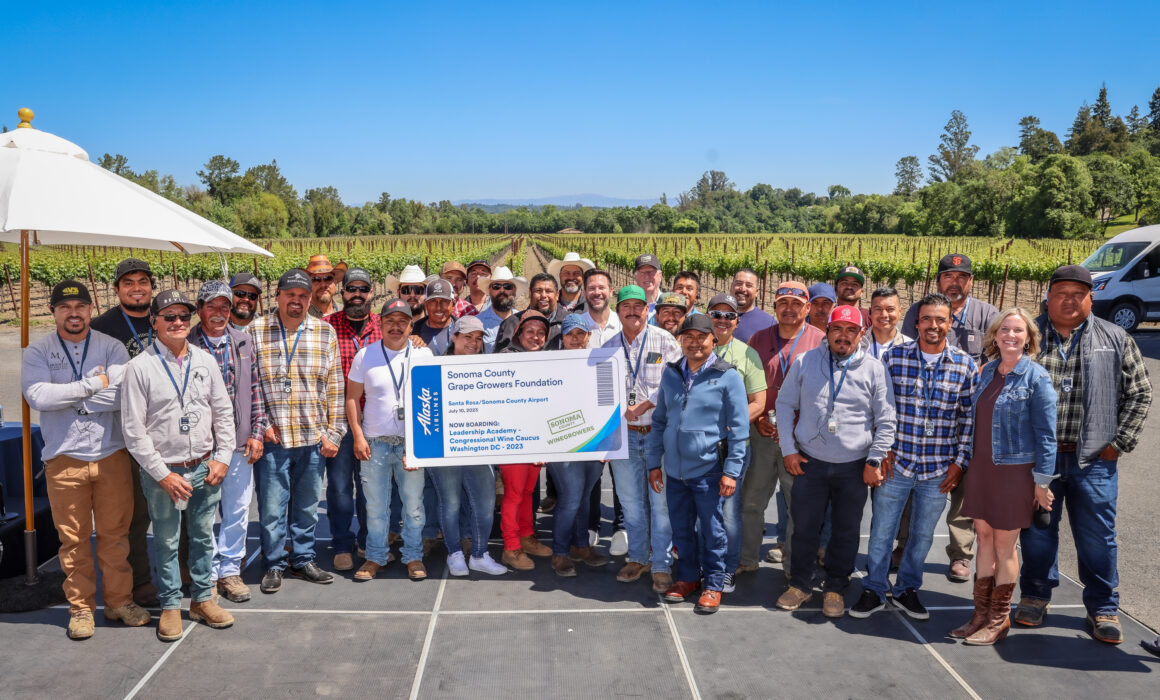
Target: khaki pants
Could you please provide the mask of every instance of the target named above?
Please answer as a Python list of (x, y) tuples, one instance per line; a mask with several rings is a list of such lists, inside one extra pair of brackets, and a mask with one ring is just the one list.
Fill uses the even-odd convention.
[(107, 607), (120, 607), (130, 602), (133, 583), (128, 557), (129, 553), (128, 533), (133, 507), (130, 457), (123, 448), (98, 462), (85, 462), (62, 454), (45, 463), (47, 488), (52, 514), (61, 544), (59, 560), (66, 577), (63, 590), (72, 611), (95, 610), (96, 574), (90, 538), (96, 525), (97, 555), (102, 571), (104, 600)]
[[(759, 562), (765, 523), (765, 512), (780, 482), (788, 506), (790, 501), (794, 479), (785, 469), (781, 450), (777, 441), (761, 435), (754, 430), (751, 434), (752, 460), (743, 482), (741, 493), (741, 517), (742, 525), (740, 560), (741, 565), (752, 565)], [(793, 522), (791, 517), (787, 527), (784, 561), (788, 571), (789, 547), (793, 532)]]

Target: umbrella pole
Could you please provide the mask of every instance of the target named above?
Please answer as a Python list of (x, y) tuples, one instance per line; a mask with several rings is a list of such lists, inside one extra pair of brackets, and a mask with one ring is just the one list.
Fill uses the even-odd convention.
[[(24, 533), (26, 576), (25, 584), (32, 587), (38, 583), (37, 562), (37, 543), (33, 497), (33, 477), (31, 457), (30, 407), (22, 392), (21, 396), (22, 416), (22, 452), (24, 472), (24, 487), (26, 518), (26, 527)], [(29, 230), (22, 230), (20, 255), (21, 273), (21, 349), (26, 349), (29, 343)]]

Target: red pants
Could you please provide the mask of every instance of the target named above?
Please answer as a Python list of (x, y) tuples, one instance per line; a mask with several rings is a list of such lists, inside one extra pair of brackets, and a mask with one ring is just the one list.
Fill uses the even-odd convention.
[(505, 550), (514, 550), (521, 549), (520, 538), (534, 535), (534, 521), (532, 509), (532, 495), (537, 484), (540, 467), (529, 464), (499, 465), (504, 485), (504, 492), (501, 510), (501, 528)]

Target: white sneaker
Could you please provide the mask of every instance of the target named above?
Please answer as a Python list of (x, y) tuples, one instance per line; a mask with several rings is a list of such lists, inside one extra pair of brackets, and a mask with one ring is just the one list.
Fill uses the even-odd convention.
[(599, 539), (599, 534), (596, 530), (588, 529), (589, 542), (589, 546), (592, 547), (596, 545)]
[(467, 576), (469, 571), (462, 551), (457, 551), (447, 556), (447, 564), (450, 575), (455, 576)]
[(628, 552), (628, 538), (626, 530), (617, 530), (612, 537), (608, 553), (612, 556), (625, 556)]
[(508, 573), (509, 569), (501, 564), (492, 559), (489, 553), (485, 553), (482, 557), (477, 557), (473, 556), (469, 558), (468, 567), (473, 570), (492, 575), (500, 575)]

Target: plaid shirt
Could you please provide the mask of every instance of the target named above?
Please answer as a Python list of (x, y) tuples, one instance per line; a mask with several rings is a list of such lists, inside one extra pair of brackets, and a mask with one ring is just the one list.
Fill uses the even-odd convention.
[(346, 431), (343, 371), (335, 330), (328, 324), (307, 314), (303, 321), (296, 351), (294, 346), (297, 329), (286, 334), (286, 347), (294, 353), (289, 375), (293, 389), (289, 394), (284, 389), (287, 367), (281, 323), (276, 310), (255, 320), (249, 328), (254, 340), (266, 416), (281, 432), (281, 443), (288, 448), (316, 445), (324, 435), (333, 445), (338, 445)]
[[(897, 418), (896, 436), (894, 445), (895, 461), (901, 474), (924, 481), (944, 476), (952, 462), (965, 470), (973, 452), (973, 394), (978, 378), (978, 370), (972, 358), (960, 349), (947, 344), (936, 363), (927, 364), (916, 341), (892, 347), (881, 358), (893, 386)], [(928, 429), (933, 429), (933, 435), (927, 435)]]
[(474, 316), (480, 312), (469, 299), (461, 298), (456, 300), (452, 312), (454, 317), (459, 318), (467, 315)]
[[(631, 344), (626, 347), (623, 332), (618, 333), (601, 347), (622, 349), (628, 358), (625, 362), (626, 382), (629, 392), (635, 391), (637, 403), (643, 403), (646, 399), (655, 405), (657, 403), (660, 384), (667, 363), (679, 361), (683, 356), (680, 346), (672, 335), (657, 326), (646, 326), (636, 337)], [(649, 408), (632, 425), (645, 426), (650, 425), (654, 408)], [(635, 379), (631, 370), (637, 368)]]
[[(201, 324), (198, 324), (191, 333), (196, 343), (212, 355), (221, 369), (226, 388), (231, 401), (236, 406), (237, 400), (235, 349), (227, 333), (228, 342), (215, 345), (208, 339)], [(264, 409), (264, 403), (262, 399), (257, 362), (251, 363), (250, 394), (251, 439), (262, 440), (265, 431), (269, 424)], [(245, 445), (237, 445), (236, 449), (240, 451), (245, 449)], [(238, 413), (235, 407), (235, 423), (238, 423)]]
[(342, 372), (344, 379), (349, 373), (350, 367), (354, 357), (361, 348), (373, 344), (382, 340), (380, 316), (374, 312), (370, 313), (362, 328), (361, 333), (356, 333), (343, 312), (340, 311), (327, 316), (323, 319), (333, 327), (337, 336), (338, 350), (342, 365)]
[[(1042, 334), (1040, 352), (1036, 360), (1048, 371), (1058, 395), (1057, 412), (1057, 440), (1062, 443), (1078, 443), (1084, 418), (1083, 407), (1084, 389), (1081, 356), (1078, 343), (1087, 326), (1086, 320), (1064, 341), (1049, 323), (1047, 332)], [(1122, 362), (1122, 383), (1119, 406), (1117, 435), (1111, 443), (1121, 455), (1134, 449), (1142, 432), (1150, 404), (1151, 386), (1141, 353), (1133, 338), (1129, 335), (1124, 342)], [(1062, 387), (1066, 378), (1071, 380), (1072, 391), (1064, 391)], [(1065, 362), (1060, 352), (1060, 342), (1067, 357)]]

